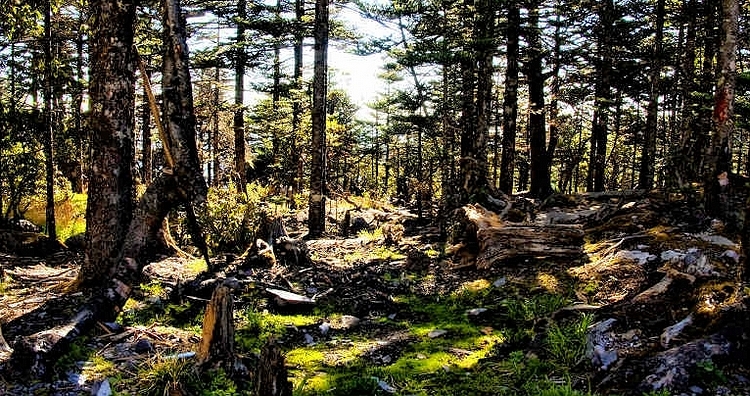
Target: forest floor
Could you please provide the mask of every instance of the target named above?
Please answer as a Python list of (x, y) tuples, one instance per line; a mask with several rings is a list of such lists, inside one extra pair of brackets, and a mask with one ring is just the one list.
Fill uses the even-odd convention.
[[(351, 238), (335, 237), (306, 241), (310, 260), (283, 260), (270, 269), (231, 255), (214, 257), (210, 275), (203, 261), (166, 257), (145, 268), (143, 281), (115, 323), (102, 323), (55, 363), (51, 379), (21, 382), (0, 374), (0, 395), (162, 394), (251, 394), (252, 375), (235, 382), (220, 374), (199, 378), (193, 369), (192, 356), (200, 340), (203, 310), (212, 289), (206, 286), (214, 278), (232, 287), (235, 301), (236, 349), (250, 368), (259, 350), (270, 336), (280, 341), (295, 395), (750, 395), (750, 360), (746, 357), (748, 288), (739, 281), (741, 261), (738, 241), (680, 196), (626, 193), (561, 197), (532, 205), (534, 213), (522, 220), (542, 226), (553, 223), (578, 223), (585, 232), (580, 254), (567, 257), (515, 257), (479, 270), (472, 262), (472, 252), (454, 249), (441, 238), (438, 226), (391, 208), (362, 214), (370, 228)], [(0, 239), (0, 266), (5, 270), (0, 283), (0, 322), (6, 342), (41, 330), (72, 314), (86, 295), (63, 293), (61, 287), (75, 278), (82, 256), (65, 250), (43, 257), (16, 254)], [(272, 295), (278, 289), (310, 298), (298, 304)], [(284, 219), (291, 236), (301, 236), (300, 219), (290, 215)], [(9, 373), (10, 351), (0, 351), (0, 373)]]

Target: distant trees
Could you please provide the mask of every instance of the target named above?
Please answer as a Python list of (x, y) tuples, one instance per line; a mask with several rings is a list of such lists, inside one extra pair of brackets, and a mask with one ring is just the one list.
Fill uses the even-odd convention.
[[(368, 190), (373, 194), (393, 196), (425, 212), (440, 198), (444, 209), (501, 192), (525, 192), (540, 199), (552, 193), (631, 188), (687, 188), (708, 183), (706, 175), (725, 168), (730, 174), (746, 173), (750, 167), (750, 134), (748, 128), (746, 40), (737, 40), (735, 51), (719, 46), (726, 32), (725, 4), (707, 0), (664, 1), (660, 0), (538, 0), (523, 2), (464, 0), (359, 4), (357, 11), (393, 29), (389, 37), (371, 41), (348, 33), (336, 19), (339, 3), (331, 2), (327, 36), (332, 42), (354, 44), (362, 53), (387, 53), (382, 96), (372, 105), (375, 115), (365, 123), (353, 118), (357, 107), (321, 68), (322, 40), (318, 30), (318, 58), (305, 63), (306, 48), (315, 46), (314, 9), (323, 6), (309, 1), (213, 0), (190, 4), (188, 23), (202, 50), (193, 60), (199, 141), (205, 173), (213, 186), (233, 184), (239, 192), (250, 178), (269, 183), (273, 194), (284, 195), (296, 205), (307, 197), (314, 234), (324, 232), (324, 201), (333, 192)], [(99, 77), (101, 63), (86, 51), (95, 38), (85, 31), (89, 10), (82, 0), (55, 0), (46, 25), (44, 0), (0, 11), (0, 205), (2, 216), (23, 216), (29, 196), (44, 193), (52, 198), (61, 186), (56, 175), (63, 174), (75, 192), (101, 188), (98, 180), (83, 177), (93, 164), (104, 166), (99, 147), (103, 125), (97, 124), (100, 83), (86, 79), (129, 80), (138, 92), (123, 91), (120, 113), (134, 115), (121, 144), (140, 149), (117, 154), (122, 177), (148, 182), (165, 161), (159, 154), (162, 144), (151, 135), (155, 122), (145, 104), (141, 83), (128, 76)], [(160, 59), (153, 47), (160, 41), (148, 27), (157, 27), (154, 2), (144, 0), (139, 8), (126, 1), (137, 17), (135, 42), (153, 79), (157, 103), (162, 101)], [(748, 22), (747, 10), (740, 8), (736, 17), (740, 26)], [(123, 43), (111, 53), (130, 58)]]

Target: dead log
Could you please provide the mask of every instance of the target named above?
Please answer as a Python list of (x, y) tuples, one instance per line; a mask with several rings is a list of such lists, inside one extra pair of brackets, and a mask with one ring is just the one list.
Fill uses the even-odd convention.
[(292, 396), (292, 385), (288, 378), (288, 372), (285, 366), (285, 359), (276, 341), (272, 337), (262, 349), (257, 371), (256, 376), (256, 395), (261, 396)]
[(581, 227), (566, 225), (549, 225), (545, 226), (511, 226), (480, 229), (477, 233), (477, 237), (479, 244), (479, 253), (477, 257), (477, 268), (486, 269), (498, 262), (517, 257), (579, 257), (582, 253), (582, 245), (584, 233)]
[(686, 390), (690, 384), (691, 373), (695, 372), (695, 368), (702, 363), (710, 362), (714, 359), (728, 356), (736, 352), (737, 344), (722, 334), (715, 334), (706, 338), (694, 341), (665, 351), (657, 355), (653, 360), (653, 372), (640, 383), (638, 390), (645, 393), (666, 389), (675, 391)]
[(476, 264), (479, 269), (486, 269), (500, 261), (518, 257), (577, 257), (581, 255), (584, 232), (580, 225), (555, 224), (541, 226), (507, 223), (502, 220), (499, 214), (488, 210), (480, 205), (475, 204), (465, 206), (455, 211), (453, 217), (453, 224), (450, 229), (449, 242), (455, 245), (449, 246), (447, 250), (464, 257), (472, 257), (476, 254)]
[(226, 373), (231, 376), (234, 370), (236, 359), (234, 347), (233, 301), (231, 291), (229, 287), (222, 285), (215, 289), (211, 299), (206, 308), (203, 324), (201, 341), (197, 353), (197, 362), (202, 371), (221, 368)]

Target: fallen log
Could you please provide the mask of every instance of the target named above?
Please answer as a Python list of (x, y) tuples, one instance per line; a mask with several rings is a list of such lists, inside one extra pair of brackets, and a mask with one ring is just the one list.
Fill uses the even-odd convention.
[(464, 257), (472, 257), (476, 253), (476, 266), (480, 269), (487, 269), (498, 262), (517, 257), (577, 257), (583, 254), (582, 248), (584, 232), (580, 225), (563, 224), (531, 225), (504, 222), (497, 213), (490, 211), (478, 204), (464, 206), (454, 212), (450, 241), (454, 246), (449, 246), (447, 250)]
[(548, 225), (544, 226), (510, 226), (479, 229), (477, 233), (477, 239), (479, 243), (479, 253), (477, 257), (477, 268), (486, 269), (498, 262), (517, 257), (577, 257), (583, 254), (582, 247), (584, 233), (581, 227), (567, 225)]

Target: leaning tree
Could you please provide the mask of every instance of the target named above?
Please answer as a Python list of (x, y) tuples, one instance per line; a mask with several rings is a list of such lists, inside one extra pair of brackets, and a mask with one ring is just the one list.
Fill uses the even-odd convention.
[[(111, 321), (123, 307), (147, 262), (149, 241), (155, 240), (165, 217), (175, 206), (184, 205), (192, 212), (192, 205), (205, 202), (207, 187), (200, 170), (195, 137), (195, 119), (189, 70), (185, 27), (182, 23), (179, 0), (162, 0), (163, 14), (163, 115), (165, 127), (162, 141), (169, 167), (151, 183), (136, 205), (114, 210), (90, 210), (87, 218), (90, 222), (88, 234), (103, 231), (95, 227), (107, 224), (116, 225), (117, 230), (109, 230), (116, 239), (101, 246), (110, 254), (98, 263), (91, 261), (87, 264), (101, 266), (94, 272), (104, 280), (71, 319), (60, 326), (16, 340), (13, 353), (14, 369), (30, 377), (42, 377), (55, 359), (74, 338), (87, 331), (98, 321)], [(132, 113), (113, 108), (120, 95), (126, 96), (125, 100), (131, 100), (133, 92), (132, 65), (124, 65), (132, 60), (132, 23), (115, 22), (111, 14), (131, 19), (136, 5), (134, 1), (96, 0), (92, 6), (101, 20), (109, 20), (109, 24), (95, 23), (92, 44), (92, 58), (105, 59), (114, 64), (96, 63), (92, 66), (121, 68), (117, 77), (107, 81), (100, 80), (101, 74), (93, 78), (92, 86), (103, 91), (92, 94), (101, 95), (110, 102), (94, 102), (96, 122), (100, 125), (111, 123), (115, 126), (102, 132), (95, 144), (98, 150), (120, 155), (119, 146), (128, 136), (108, 136), (109, 133), (132, 133), (132, 124), (118, 117), (131, 117)], [(120, 186), (113, 191), (108, 183), (122, 183), (117, 166), (101, 167), (103, 159), (94, 159), (92, 178), (100, 178), (100, 183), (90, 185), (90, 194), (112, 201), (122, 199), (125, 205), (132, 186)], [(110, 51), (108, 56), (102, 56), (104, 51)], [(125, 218), (133, 219), (125, 225)]]

